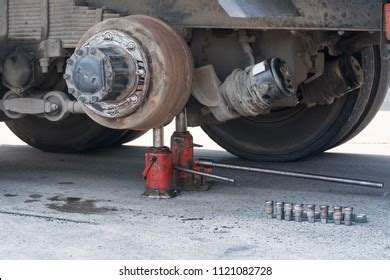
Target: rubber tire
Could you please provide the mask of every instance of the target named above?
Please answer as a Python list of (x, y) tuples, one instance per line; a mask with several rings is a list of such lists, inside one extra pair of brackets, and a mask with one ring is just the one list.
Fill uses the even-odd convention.
[(131, 142), (144, 135), (147, 131), (139, 131), (129, 130), (117, 141), (116, 142), (114, 145), (122, 145)]
[(256, 161), (267, 161), (276, 162), (297, 160), (321, 152), (338, 145), (354, 137), (366, 127), (378, 111), (387, 92), (388, 68), (387, 62), (381, 60), (379, 48), (374, 45), (361, 53), (366, 82), (365, 87), (361, 91), (348, 94), (331, 105), (308, 108), (304, 106), (272, 113), (268, 115), (255, 118), (242, 118), (217, 125), (202, 126), (203, 130), (217, 143), (226, 150), (240, 157)]
[(75, 153), (112, 146), (126, 134), (130, 132), (126, 130), (116, 130), (103, 127), (93, 121), (88, 117), (84, 115), (73, 115), (62, 121), (58, 122), (51, 122), (45, 119), (32, 116), (17, 120), (6, 121), (6, 124), (14, 134), (27, 144), (43, 151), (55, 153)]

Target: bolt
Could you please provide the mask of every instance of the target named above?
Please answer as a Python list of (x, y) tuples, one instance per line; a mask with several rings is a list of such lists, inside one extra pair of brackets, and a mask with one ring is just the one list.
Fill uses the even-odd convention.
[(321, 205), (320, 208), (320, 214), (321, 222), (322, 224), (326, 224), (328, 219), (329, 206)]
[(71, 59), (68, 59), (67, 62), (68, 65), (73, 65), (74, 63), (75, 62)]
[(274, 206), (274, 202), (272, 201), (266, 201), (264, 206), (265, 212), (267, 216), (268, 219), (272, 219), (273, 218)]
[(68, 91), (70, 94), (74, 94), (75, 93), (75, 89), (73, 88), (69, 88)]
[(94, 55), (95, 53), (96, 55), (96, 49), (95, 48), (91, 48), (90, 50), (90, 54)]
[(80, 96), (79, 99), (80, 102), (85, 103), (86, 102), (86, 98), (82, 96)]
[(111, 78), (113, 75), (114, 74), (110, 71), (108, 71), (106, 76), (109, 78)]
[(292, 216), (293, 204), (291, 203), (286, 203), (284, 206), (284, 216), (285, 220), (290, 221), (292, 220)]
[(130, 96), (130, 99), (131, 103), (135, 104), (138, 103), (139, 99), (139, 97), (138, 96), (134, 94), (135, 95)]
[(298, 222), (302, 222), (302, 221), (303, 205), (301, 204), (295, 204), (294, 208), (295, 210), (295, 221)]
[(51, 103), (50, 107), (52, 111), (57, 111), (59, 109), (59, 105), (55, 103)]
[(340, 225), (341, 224), (342, 216), (342, 207), (336, 206), (335, 206), (333, 210), (334, 211), (333, 214), (334, 223), (337, 225)]
[(113, 38), (113, 36), (109, 33), (107, 32), (104, 36), (104, 40), (111, 41)]
[(135, 48), (136, 47), (134, 43), (129, 43), (128, 45), (128, 49), (131, 51), (133, 51)]
[(65, 80), (68, 80), (72, 77), (70, 75), (66, 74), (64, 74), (63, 77)]
[(306, 211), (309, 224), (310, 223), (314, 223), (315, 221), (315, 205), (313, 204), (308, 204), (306, 207)]
[(96, 96), (93, 96), (92, 98), (92, 102), (98, 102), (99, 100), (100, 99)]
[(136, 71), (136, 75), (143, 77), (145, 76), (145, 70), (141, 69), (140, 69)]
[(344, 210), (344, 222), (346, 226), (351, 226), (352, 224), (353, 207), (345, 207)]
[(80, 56), (82, 56), (84, 53), (84, 51), (80, 49), (78, 49), (77, 51), (76, 49), (76, 54)]
[(277, 202), (276, 205), (276, 216), (277, 220), (282, 220), (284, 217), (284, 202)]

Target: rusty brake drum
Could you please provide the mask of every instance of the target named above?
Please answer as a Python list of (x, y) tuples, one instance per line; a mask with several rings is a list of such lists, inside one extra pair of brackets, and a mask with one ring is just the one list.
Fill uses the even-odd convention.
[(81, 104), (86, 113), (96, 122), (109, 128), (120, 129), (146, 130), (169, 123), (183, 108), (190, 97), (193, 77), (193, 68), (192, 55), (186, 42), (174, 29), (162, 21), (151, 17), (139, 15), (134, 15), (124, 18), (112, 19), (96, 24), (84, 35), (78, 44), (76, 51), (68, 61), (64, 77), (67, 83), (69, 91)]

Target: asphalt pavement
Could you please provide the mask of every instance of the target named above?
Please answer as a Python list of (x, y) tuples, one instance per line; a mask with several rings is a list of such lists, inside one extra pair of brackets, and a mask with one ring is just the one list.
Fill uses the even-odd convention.
[[(142, 176), (144, 147), (128, 146), (77, 155), (48, 154), (20, 144), (2, 126), (0, 134), (4, 144), (0, 148), (0, 259), (390, 259), (390, 135), (388, 126), (388, 100), (383, 110), (366, 132), (346, 145), (330, 152), (298, 162), (278, 164), (260, 164), (241, 160), (224, 151), (196, 150), (196, 156), (216, 159), (221, 162), (364, 179), (385, 182), (385, 188), (380, 190), (264, 175), (216, 169), (215, 173), (235, 178), (235, 184), (213, 182), (208, 192), (188, 192), (170, 200), (154, 200), (142, 198), (144, 184)], [(353, 206), (356, 213), (366, 213), (369, 223), (350, 226), (317, 223), (313, 224), (271, 220), (267, 219), (263, 211), (263, 205), (265, 200), (345, 206)], [(196, 140), (207, 142), (207, 138), (197, 135)]]

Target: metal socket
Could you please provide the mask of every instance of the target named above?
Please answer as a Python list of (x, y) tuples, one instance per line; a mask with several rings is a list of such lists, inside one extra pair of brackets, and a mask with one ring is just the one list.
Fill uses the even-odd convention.
[(367, 215), (365, 214), (357, 214), (355, 217), (355, 222), (358, 223), (366, 223), (368, 222)]
[(343, 216), (342, 213), (342, 207), (336, 206), (333, 209), (333, 214), (334, 224), (339, 225), (341, 224), (342, 216)]
[(267, 216), (267, 218), (271, 219), (273, 218), (274, 208), (274, 201), (266, 201), (264, 206), (265, 212)]
[(306, 210), (307, 218), (309, 223), (314, 223), (315, 221), (315, 205), (313, 204), (309, 204), (307, 205), (306, 206)]
[(279, 220), (283, 220), (284, 216), (284, 202), (277, 202), (276, 205), (276, 219)]
[(302, 222), (303, 206), (302, 204), (295, 204), (294, 208), (295, 212), (295, 216), (294, 217), (296, 222)]
[(328, 218), (329, 206), (323, 205), (321, 205), (320, 208), (320, 216), (321, 222), (322, 224), (326, 224), (328, 220)]
[(345, 207), (344, 210), (344, 222), (346, 226), (350, 226), (352, 225), (353, 211), (353, 207)]
[(293, 204), (291, 203), (285, 203), (284, 206), (284, 216), (285, 220), (290, 221), (292, 220), (293, 206)]

